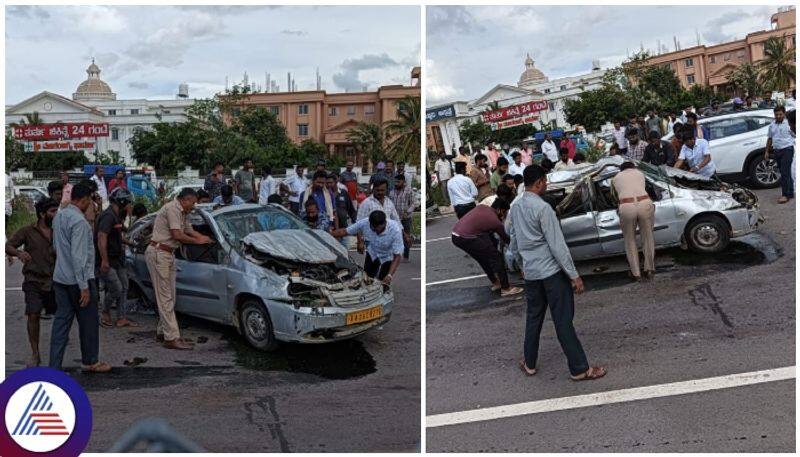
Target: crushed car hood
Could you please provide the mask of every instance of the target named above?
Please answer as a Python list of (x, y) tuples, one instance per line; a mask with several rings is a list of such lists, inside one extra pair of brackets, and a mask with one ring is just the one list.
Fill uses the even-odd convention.
[(246, 244), (263, 253), (277, 258), (300, 262), (317, 264), (334, 263), (337, 259), (337, 255), (348, 255), (343, 246), (339, 243), (329, 234), (320, 230), (309, 230), (287, 229), (249, 233), (242, 241)]

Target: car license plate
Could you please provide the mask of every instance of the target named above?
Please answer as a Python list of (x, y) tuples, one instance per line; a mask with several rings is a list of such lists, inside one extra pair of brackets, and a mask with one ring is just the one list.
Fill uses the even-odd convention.
[(350, 325), (354, 324), (368, 321), (373, 320), (378, 318), (382, 316), (382, 311), (381, 306), (378, 306), (364, 310), (350, 313), (346, 314), (346, 325)]

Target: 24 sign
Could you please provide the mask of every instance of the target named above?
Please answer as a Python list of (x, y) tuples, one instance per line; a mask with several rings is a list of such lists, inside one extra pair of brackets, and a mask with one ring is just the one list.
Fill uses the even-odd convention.
[(82, 123), (61, 123), (17, 126), (13, 128), (15, 139), (27, 141), (56, 140), (60, 140), (90, 137), (105, 137), (109, 136), (109, 127), (108, 123), (95, 123), (86, 122)]
[(484, 123), (494, 123), (506, 119), (525, 116), (533, 113), (547, 109), (548, 105), (546, 101), (533, 101), (524, 104), (514, 105), (496, 110), (483, 113), (482, 115)]

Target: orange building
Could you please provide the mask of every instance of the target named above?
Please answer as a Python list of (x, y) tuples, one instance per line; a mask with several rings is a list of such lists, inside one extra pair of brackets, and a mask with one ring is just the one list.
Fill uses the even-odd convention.
[(257, 93), (248, 95), (237, 104), (244, 106), (262, 106), (273, 112), (284, 126), (290, 139), (298, 144), (305, 140), (311, 140), (324, 144), (331, 156), (337, 155), (356, 162), (359, 167), (365, 165), (365, 160), (347, 139), (348, 132), (360, 122), (376, 123), (380, 125), (397, 118), (396, 102), (408, 96), (419, 98), (421, 93), (420, 84), (420, 67), (415, 67), (411, 73), (411, 86), (397, 85), (380, 86), (376, 92), (330, 93), (321, 90), (271, 93)]
[[(774, 14), (771, 19), (772, 29), (750, 33), (743, 39), (712, 46), (701, 45), (669, 53), (657, 55), (650, 58), (645, 62), (644, 66), (662, 65), (671, 68), (676, 74), (684, 88), (688, 88), (695, 84), (711, 86), (715, 91), (723, 93), (730, 93), (727, 75), (740, 64), (747, 63), (756, 64), (764, 58), (764, 42), (771, 37), (784, 37), (787, 47), (794, 48), (796, 39), (796, 24), (795, 11), (793, 7)], [(795, 88), (794, 81), (791, 88)]]

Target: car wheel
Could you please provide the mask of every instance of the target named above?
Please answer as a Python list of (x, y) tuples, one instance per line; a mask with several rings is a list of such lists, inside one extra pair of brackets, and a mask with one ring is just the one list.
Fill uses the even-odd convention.
[(777, 187), (779, 184), (781, 175), (778, 166), (777, 161), (773, 159), (765, 160), (763, 156), (757, 156), (751, 160), (749, 167), (749, 177), (751, 182), (756, 186), (760, 188), (770, 188)]
[(241, 331), (248, 343), (257, 349), (264, 351), (272, 351), (277, 348), (278, 343), (274, 336), (273, 328), (270, 317), (264, 305), (260, 301), (251, 299), (244, 302), (240, 310), (240, 327)]
[(730, 230), (726, 221), (718, 216), (709, 214), (698, 217), (690, 222), (686, 229), (686, 239), (690, 249), (695, 252), (703, 254), (720, 252), (726, 248), (730, 241)]

